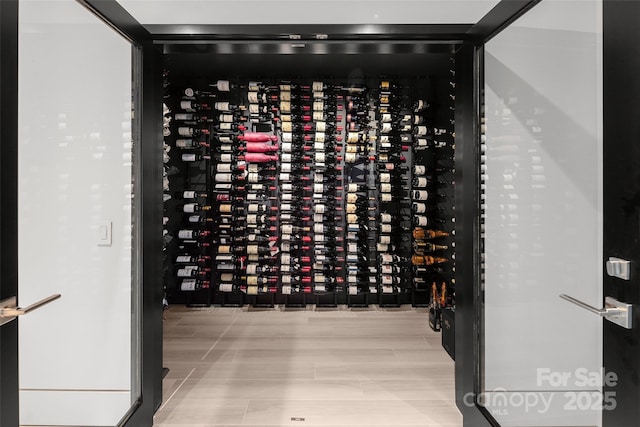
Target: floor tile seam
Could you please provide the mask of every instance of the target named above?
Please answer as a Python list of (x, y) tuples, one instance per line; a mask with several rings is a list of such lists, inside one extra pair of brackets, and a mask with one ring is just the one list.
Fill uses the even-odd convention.
[[(213, 350), (218, 343), (231, 328), (239, 316), (237, 313), (233, 320), (227, 327), (223, 333), (218, 338), (213, 344), (211, 347), (205, 354), (201, 359), (203, 362), (206, 358)], [(237, 354), (237, 351), (234, 357), (234, 359)]]

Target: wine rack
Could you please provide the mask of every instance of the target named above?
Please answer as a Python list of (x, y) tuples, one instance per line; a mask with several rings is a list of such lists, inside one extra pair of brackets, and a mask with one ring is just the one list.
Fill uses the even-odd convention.
[(167, 152), (165, 198), (166, 259), (166, 288), (171, 301), (197, 305), (207, 305), (272, 307), (276, 304), (297, 307), (311, 304), (328, 307), (344, 304), (354, 307), (371, 305), (394, 306), (410, 303), (416, 306), (434, 306), (433, 283), (437, 286), (436, 298), (440, 306), (453, 291), (454, 275), (453, 135), (451, 87), (435, 83), (429, 78), (365, 78), (347, 84), (339, 79), (263, 79), (259, 81), (221, 76), (216, 80), (201, 78), (168, 78), (165, 100), (165, 145)]

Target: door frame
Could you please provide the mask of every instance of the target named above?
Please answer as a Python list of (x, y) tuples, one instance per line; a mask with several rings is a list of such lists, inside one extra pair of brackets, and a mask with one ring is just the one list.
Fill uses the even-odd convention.
[[(161, 120), (162, 116), (162, 57), (146, 29), (114, 0), (75, 0), (132, 43), (132, 71), (134, 119), (132, 132), (137, 140), (133, 152), (135, 188), (133, 216), (138, 229), (136, 235), (138, 250), (134, 260), (137, 265), (140, 294), (140, 353), (138, 368), (141, 376), (139, 400), (121, 420), (118, 426), (129, 427), (152, 426), (153, 415), (162, 402), (162, 300), (163, 294), (162, 271), (162, 146)], [(0, 5), (0, 136), (0, 270), (0, 299), (17, 296), (18, 286), (18, 91), (18, 28), (19, 0), (1, 0)], [(18, 336), (19, 321), (13, 321), (0, 327), (0, 427), (19, 427)]]
[[(18, 193), (17, 189), (18, 93), (17, 89), (18, 75), (18, 0), (0, 1), (0, 76), (0, 201), (0, 275), (0, 299), (17, 296), (18, 284), (18, 259), (17, 255), (18, 235), (17, 228), (18, 220), (17, 203)], [(19, 422), (18, 395), (18, 321), (13, 321), (0, 327), (0, 426), (17, 427)]]

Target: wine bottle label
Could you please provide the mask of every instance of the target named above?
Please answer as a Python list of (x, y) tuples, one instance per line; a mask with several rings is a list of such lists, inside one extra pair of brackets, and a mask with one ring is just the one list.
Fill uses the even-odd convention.
[[(174, 114), (174, 119), (178, 121), (191, 121), (195, 120), (194, 115), (189, 113), (178, 113)], [(189, 104), (190, 106), (190, 101), (187, 101)], [(183, 108), (186, 109), (190, 109), (190, 107), (188, 108)]]
[(319, 243), (321, 243), (320, 244), (325, 242), (325, 238), (324, 234), (315, 234), (314, 237), (314, 242)]
[(357, 211), (356, 204), (354, 203), (347, 203), (346, 207), (346, 211), (348, 214), (352, 214), (356, 212)]
[(391, 223), (392, 221), (392, 215), (387, 213), (381, 213), (380, 218), (381, 222), (384, 223)]
[(419, 226), (424, 227), (428, 225), (428, 218), (425, 216), (416, 216), (415, 219), (416, 225)]
[(190, 204), (185, 204), (183, 207), (183, 212), (188, 213), (192, 213), (196, 212), (198, 205), (197, 203), (188, 203)]
[(248, 212), (255, 213), (255, 212), (259, 212), (261, 205), (255, 204), (249, 204), (247, 208), (248, 208)]
[(282, 182), (291, 181), (290, 174), (288, 173), (280, 173), (279, 176), (279, 180)]
[(290, 224), (282, 224), (281, 226), (281, 230), (282, 234), (292, 234), (293, 232), (293, 226)]
[(281, 200), (284, 201), (290, 201), (294, 200), (294, 195), (291, 193), (281, 193)]
[(186, 279), (181, 282), (181, 290), (184, 291), (195, 291), (197, 287), (197, 281), (194, 279)]
[(192, 257), (187, 255), (182, 255), (184, 256), (177, 256), (176, 259), (176, 263), (187, 263), (192, 262)]
[(220, 91), (229, 92), (230, 90), (230, 82), (227, 80), (218, 80), (216, 83), (216, 88)]
[(292, 172), (291, 171), (291, 163), (281, 163), (281, 172), (288, 173)]
[(258, 173), (255, 173), (251, 172), (253, 173), (248, 173), (247, 181), (250, 183), (256, 183), (260, 181), (260, 177)]
[(179, 148), (185, 149), (186, 148), (193, 148), (197, 146), (192, 139), (177, 139), (176, 142), (176, 147)]
[(199, 223), (201, 221), (201, 217), (198, 215), (192, 215), (188, 217), (188, 222), (193, 223)]
[(248, 286), (247, 289), (247, 294), (250, 295), (257, 295), (258, 293), (258, 287), (256, 286)]
[(292, 123), (283, 121), (282, 123), (281, 121), (281, 128), (283, 132), (292, 132)]
[(258, 285), (258, 277), (256, 276), (251, 275), (247, 276), (246, 284), (248, 285)]
[(381, 201), (384, 202), (391, 202), (393, 201), (393, 197), (391, 193), (382, 193), (381, 196)]
[[(229, 144), (233, 143), (233, 138), (230, 136), (225, 134), (223, 135), (219, 135), (218, 138), (219, 142), (223, 144)], [(232, 151), (227, 149), (225, 150), (222, 151)]]
[(280, 119), (281, 122), (292, 122), (292, 119), (290, 114), (281, 114)]
[(319, 121), (317, 122), (316, 123), (316, 131), (318, 132), (322, 132), (322, 133), (326, 132), (326, 123), (323, 121)]
[(324, 204), (316, 204), (315, 207), (315, 213), (319, 214), (323, 214), (326, 212), (326, 208)]
[(183, 239), (190, 239), (194, 238), (194, 230), (179, 230), (178, 234), (178, 238)]
[(223, 254), (230, 254), (231, 252), (231, 246), (227, 245), (219, 245), (218, 248), (218, 253)]
[(386, 113), (381, 115), (381, 122), (384, 123), (388, 123), (392, 122), (392, 116), (390, 113)]
[(349, 132), (347, 138), (347, 143), (356, 143), (358, 142), (360, 138), (360, 134), (357, 132)]
[(223, 111), (230, 111), (230, 106), (229, 102), (224, 101), (222, 102), (215, 102), (214, 107), (216, 110)]
[(427, 126), (422, 125), (414, 128), (414, 134), (420, 136), (422, 136), (427, 135), (428, 131)]
[(229, 283), (223, 283), (219, 284), (219, 291), (222, 292), (232, 292), (233, 290), (233, 285)]
[(324, 225), (322, 224), (314, 224), (314, 233), (323, 233), (324, 231)]
[(181, 136), (193, 136), (193, 129), (189, 127), (178, 127), (178, 134)]
[(226, 154), (226, 153), (220, 155), (220, 161), (225, 163), (229, 163), (232, 162), (232, 154)]
[(222, 131), (228, 131), (232, 130), (232, 123), (228, 123), (228, 122), (226, 123), (220, 123), (219, 125), (219, 129)]
[(247, 259), (247, 261), (252, 262), (258, 262), (259, 260), (259, 255), (257, 254), (248, 254)]
[(286, 295), (290, 295), (292, 293), (292, 289), (290, 285), (283, 285), (281, 289), (282, 294)]
[(282, 89), (281, 87), (280, 97), (280, 101), (291, 101), (291, 96), (290, 87), (287, 89)]
[(182, 160), (186, 162), (192, 162), (197, 161), (197, 155), (195, 154), (190, 153), (186, 153), (181, 155), (182, 159)]
[(220, 114), (219, 117), (219, 121), (222, 122), (232, 123), (234, 121), (234, 117), (233, 114)]
[(320, 111), (313, 111), (312, 119), (315, 121), (320, 121), (324, 120), (324, 112)]
[(390, 133), (393, 131), (393, 127), (391, 123), (383, 123), (380, 129), (380, 132), (383, 133)]
[[(288, 142), (284, 142), (281, 145), (281, 148), (283, 153), (291, 153), (292, 151), (292, 143)], [(283, 134), (283, 141), (284, 141), (284, 135), (286, 134)]]
[(422, 203), (413, 203), (413, 209), (415, 213), (425, 213), (426, 211), (426, 204)]
[(428, 183), (428, 181), (426, 177), (418, 177), (415, 182), (416, 182), (416, 185), (414, 186), (421, 188), (427, 187)]
[(383, 264), (389, 264), (393, 262), (393, 256), (389, 254), (382, 254), (381, 259)]
[(325, 134), (321, 132), (316, 132), (314, 136), (314, 142), (317, 143), (324, 143), (325, 141)]
[(392, 232), (392, 228), (391, 224), (381, 224), (380, 229), (381, 232), (384, 233), (390, 233)]
[(380, 191), (383, 193), (391, 193), (392, 191), (392, 185), (389, 183), (381, 183), (380, 187)]
[(221, 281), (226, 282), (232, 281), (234, 276), (234, 274), (232, 273), (222, 273), (221, 276)]
[(232, 167), (230, 163), (218, 163), (216, 166), (216, 171), (222, 173), (231, 173), (232, 171)]
[(214, 181), (219, 182), (224, 182), (228, 183), (233, 181), (233, 175), (230, 173), (216, 173), (214, 176)]
[(196, 269), (192, 268), (182, 268), (177, 270), (177, 277), (189, 277), (193, 276), (194, 271), (198, 271)]
[(380, 173), (379, 178), (381, 183), (390, 183), (391, 179), (391, 175), (388, 173)]
[(348, 152), (346, 153), (345, 154), (345, 162), (348, 163), (355, 163), (356, 159), (357, 161), (357, 155), (354, 153)]
[[(326, 286), (321, 284), (316, 284), (315, 287), (315, 291), (320, 292), (325, 292), (326, 290)], [(316, 277), (318, 277), (317, 275)], [(322, 277), (324, 277), (323, 275)]]
[(313, 104), (313, 111), (323, 111), (324, 109), (324, 102), (322, 101), (314, 101)]
[(258, 222), (258, 215), (253, 214), (249, 214), (246, 218), (247, 218), (246, 220), (248, 224), (257, 224)]
[(418, 200), (427, 200), (428, 198), (428, 192), (424, 190), (414, 190), (413, 193), (413, 199)]
[(291, 282), (291, 276), (286, 274), (281, 276), (281, 282), (284, 284), (290, 284)]
[(388, 252), (390, 248), (389, 249), (389, 245), (385, 244), (377, 243), (376, 248), (377, 251), (380, 252)]
[(357, 224), (358, 222), (358, 216), (355, 214), (348, 214), (347, 217), (347, 222), (351, 224)]
[(248, 102), (251, 104), (256, 104), (260, 102), (258, 94), (258, 92), (257, 92), (252, 91), (248, 92)]
[[(357, 281), (358, 281), (356, 276), (350, 276), (352, 275), (348, 276), (348, 282), (351, 283), (357, 283)], [(354, 262), (357, 262), (357, 256), (356, 259)]]
[(282, 97), (283, 94), (281, 94), (281, 98), (280, 107), (281, 112), (286, 113), (290, 113), (291, 111), (291, 103), (288, 101), (284, 101)]
[(316, 163), (324, 163), (325, 161), (325, 153), (320, 152), (316, 152), (318, 153), (315, 153), (315, 159)]
[(384, 244), (390, 244), (391, 242), (391, 236), (387, 235), (380, 235), (379, 238), (379, 243)]
[(224, 213), (231, 213), (232, 211), (232, 205), (230, 204), (223, 204), (219, 205), (219, 212)]
[(382, 292), (385, 294), (392, 294), (393, 292), (393, 287), (389, 285), (383, 285), (382, 288)]

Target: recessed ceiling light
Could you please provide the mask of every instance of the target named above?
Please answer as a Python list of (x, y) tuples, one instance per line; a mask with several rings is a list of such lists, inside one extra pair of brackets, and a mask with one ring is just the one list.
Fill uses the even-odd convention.
[(289, 45), (293, 48), (304, 48), (306, 45), (303, 43), (293, 43)]
[(299, 40), (301, 39), (301, 35), (299, 34), (289, 34), (289, 39), (292, 40)]
[(317, 40), (324, 40), (328, 39), (328, 34), (316, 34), (315, 36)]

